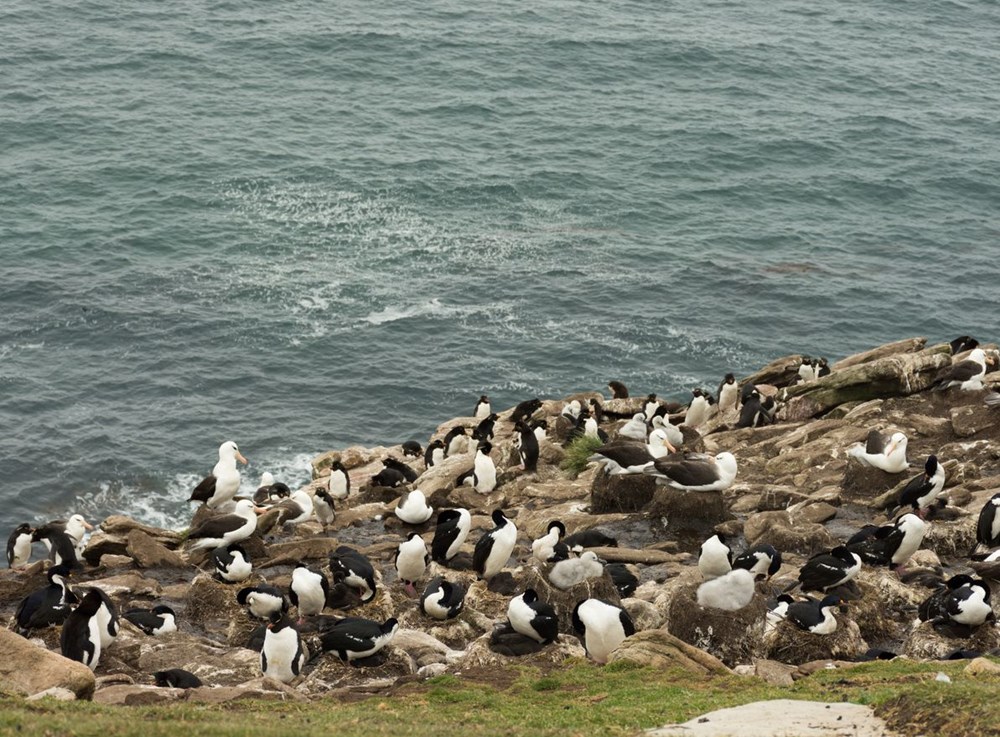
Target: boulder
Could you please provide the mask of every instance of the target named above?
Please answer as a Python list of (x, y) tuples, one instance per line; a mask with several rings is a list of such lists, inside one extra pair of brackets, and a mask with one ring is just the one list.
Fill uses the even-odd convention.
[(636, 632), (658, 629), (663, 624), (663, 616), (652, 602), (636, 598), (628, 598), (621, 600), (621, 605), (629, 615), (635, 626)]
[(981, 403), (950, 408), (950, 414), (951, 425), (955, 435), (960, 438), (966, 438), (974, 436), (986, 429), (994, 427), (1000, 420), (1000, 413), (994, 408), (988, 407)]
[(102, 532), (96, 532), (91, 535), (83, 552), (82, 557), (91, 565), (97, 565), (103, 555), (128, 555), (127, 550), (128, 542), (125, 535), (114, 535)]
[(95, 676), (87, 666), (40, 647), (11, 631), (0, 628), (0, 649), (4, 654), (0, 667), (0, 691), (21, 694), (28, 696), (54, 688), (65, 688), (80, 699), (91, 699), (95, 688)]
[(713, 674), (725, 675), (731, 672), (722, 661), (710, 654), (681, 640), (662, 628), (645, 631), (641, 631), (629, 637), (610, 654), (608, 663), (624, 661), (660, 669), (679, 668), (700, 676)]
[(595, 476), (591, 492), (590, 510), (592, 514), (623, 513), (641, 511), (651, 502), (657, 490), (655, 477), (640, 474), (628, 475), (609, 475), (606, 470), (602, 470)]
[(832, 364), (831, 371), (838, 371), (861, 364), (903, 353), (914, 353), (923, 349), (926, 345), (926, 338), (920, 337), (915, 337), (885, 344), (869, 350), (848, 356)]
[(803, 521), (794, 521), (788, 511), (773, 511), (754, 514), (746, 520), (743, 531), (749, 545), (768, 544), (785, 553), (793, 552), (810, 555), (835, 547), (837, 543), (824, 526)]
[(126, 551), (128, 555), (132, 557), (140, 568), (186, 568), (190, 565), (178, 554), (142, 530), (133, 528), (128, 534)]
[(1000, 628), (988, 622), (967, 634), (937, 629), (929, 622), (922, 622), (911, 630), (902, 647), (902, 652), (909, 657), (918, 659), (941, 660), (958, 650), (971, 650), (981, 652), (989, 652), (1000, 648)]
[(896, 488), (899, 484), (909, 480), (914, 474), (907, 470), (902, 473), (892, 474), (871, 466), (866, 465), (851, 457), (846, 464), (841, 485), (845, 498), (854, 501), (874, 507), (880, 503), (883, 493)]
[(700, 536), (710, 532), (716, 525), (734, 518), (728, 508), (725, 496), (718, 492), (705, 492), (683, 491), (666, 486), (658, 486), (648, 509), (649, 516), (666, 520), (666, 526), (672, 534), (685, 533), (693, 533)]
[(146, 706), (160, 704), (184, 699), (186, 695), (184, 689), (172, 688), (159, 688), (155, 686), (119, 684), (107, 687), (95, 692), (93, 701), (98, 704), (121, 706)]
[(207, 685), (236, 685), (261, 675), (259, 653), (240, 647), (232, 648), (220, 647), (212, 642), (180, 632), (149, 638), (151, 642), (143, 646), (137, 665), (144, 674), (173, 668), (182, 668), (197, 676)]
[(129, 517), (121, 515), (113, 515), (108, 517), (100, 524), (100, 528), (107, 534), (127, 537), (132, 530), (138, 530), (162, 544), (171, 549), (176, 549), (180, 544), (183, 538), (180, 532), (155, 527), (141, 523)]

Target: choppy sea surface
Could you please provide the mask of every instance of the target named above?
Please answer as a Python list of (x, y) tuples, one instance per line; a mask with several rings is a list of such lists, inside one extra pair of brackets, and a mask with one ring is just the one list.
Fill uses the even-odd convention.
[(1000, 212), (1000, 5), (993, 1), (739, 2), (522, 2), (314, 3), (5, 0), (0, 15), (0, 529), (79, 511), (94, 518), (121, 511), (156, 524), (185, 525), (190, 486), (213, 467), (220, 442), (233, 438), (252, 462), (243, 477), (249, 489), (266, 469), (293, 485), (308, 478), (308, 458), (331, 447), (426, 438), (441, 420), (468, 413), (482, 391), (502, 408), (534, 395), (553, 397), (622, 380), (634, 390), (676, 397), (795, 350), (835, 358), (908, 335), (997, 337)]

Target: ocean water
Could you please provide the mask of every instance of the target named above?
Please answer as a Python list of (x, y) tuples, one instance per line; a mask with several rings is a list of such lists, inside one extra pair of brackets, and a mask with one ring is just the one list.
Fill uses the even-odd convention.
[(690, 389), (796, 350), (834, 358), (908, 335), (997, 337), (1000, 137), (1000, 5), (993, 1), (740, 2), (428, 2), (409, 6), (364, 2), (312, 3), (7, 0), (0, 7), (0, 433), (0, 529), (79, 511), (95, 519), (119, 510), (157, 524), (184, 525), (188, 490), (214, 464), (219, 443), (234, 438), (248, 457), (247, 487), (266, 469), (292, 484), (306, 480), (311, 455), (333, 447), (426, 438), (440, 421), (469, 412), (482, 391), (500, 408), (534, 395), (553, 397), (622, 380), (634, 391), (684, 398)]

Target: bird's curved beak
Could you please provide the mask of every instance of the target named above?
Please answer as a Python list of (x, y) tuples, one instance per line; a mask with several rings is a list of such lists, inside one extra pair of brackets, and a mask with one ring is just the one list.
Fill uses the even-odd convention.
[(236, 454), (236, 458), (245, 465), (249, 464), (248, 463), (247, 459), (239, 452), (237, 450)]
[(93, 525), (89, 523), (84, 520), (83, 523), (83, 527), (84, 525), (85, 529), (91, 531), (95, 529)]
[(262, 507), (254, 506), (254, 512), (259, 516), (265, 514), (269, 509), (265, 507)]

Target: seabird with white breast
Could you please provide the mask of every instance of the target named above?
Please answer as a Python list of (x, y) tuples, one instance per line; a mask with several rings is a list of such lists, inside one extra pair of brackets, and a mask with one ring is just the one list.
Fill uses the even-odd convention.
[(245, 465), (248, 461), (240, 452), (235, 442), (227, 441), (220, 445), (218, 453), (219, 459), (210, 475), (206, 477), (194, 488), (188, 501), (205, 502), (210, 508), (215, 508), (222, 504), (231, 500), (238, 491), (240, 484), (240, 474), (236, 465), (237, 459)]

